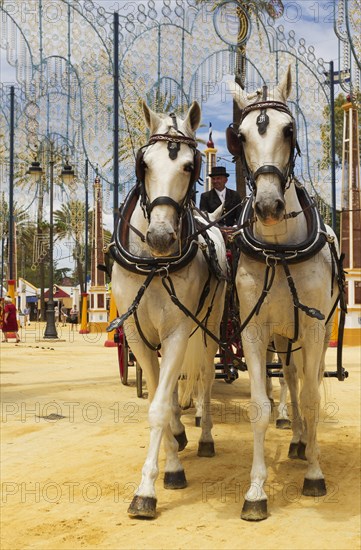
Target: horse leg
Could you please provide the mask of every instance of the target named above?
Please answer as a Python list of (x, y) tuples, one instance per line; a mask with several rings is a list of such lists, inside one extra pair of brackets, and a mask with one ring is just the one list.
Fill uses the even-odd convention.
[(203, 386), (201, 381), (200, 378), (197, 382), (197, 388), (196, 393), (194, 397), (194, 401), (196, 410), (195, 415), (195, 426), (197, 427), (201, 427), (202, 416), (203, 414), (204, 401)]
[(287, 408), (287, 398), (288, 390), (286, 382), (284, 377), (279, 377), (280, 389), (280, 399), (279, 404), (277, 408), (278, 414), (276, 421), (276, 428), (283, 429), (290, 429), (291, 425), (291, 421), (289, 418)]
[(198, 456), (205, 457), (212, 457), (215, 455), (214, 442), (212, 434), (212, 430), (213, 424), (211, 412), (211, 395), (212, 387), (215, 375), (214, 358), (218, 347), (216, 343), (208, 341), (207, 345), (204, 349), (204, 366), (202, 370), (202, 381), (198, 385), (198, 389), (204, 390), (198, 393), (198, 400), (200, 396), (199, 393), (201, 393), (202, 402), (201, 403), (202, 409), (200, 426), (202, 430), (198, 445)]
[(187, 342), (189, 331), (183, 330), (181, 335), (178, 330), (174, 337), (163, 340), (161, 345), (163, 350), (159, 381), (154, 397), (150, 405), (148, 414), (150, 429), (150, 441), (147, 456), (142, 471), (142, 477), (141, 482), (128, 509), (128, 514), (135, 517), (143, 517), (154, 518), (156, 514), (156, 501), (155, 484), (159, 471), (158, 463), (159, 451), (162, 438), (165, 433), (165, 447), (167, 452), (165, 478), (165, 484), (168, 488), (177, 479), (176, 484), (183, 476), (183, 487), (186, 483), (183, 469), (178, 457), (178, 444), (171, 432), (170, 424), (172, 415), (173, 394), (178, 380), (182, 358)]
[(241, 518), (248, 521), (259, 521), (267, 518), (267, 496), (263, 487), (267, 477), (267, 473), (264, 456), (264, 444), (265, 434), (269, 423), (270, 413), (270, 402), (267, 396), (266, 389), (266, 370), (265, 366), (266, 356), (266, 349), (261, 347), (263, 342), (255, 343), (248, 342), (245, 338), (244, 345), (245, 357), (248, 368), (251, 385), (251, 406), (250, 410), (252, 415), (251, 421), (253, 432), (253, 460), (251, 474), (251, 485), (246, 494), (245, 500), (241, 514)]
[(178, 451), (182, 451), (186, 446), (188, 442), (186, 435), (185, 428), (181, 420), (181, 408), (179, 404), (178, 393), (178, 382), (172, 396), (172, 414), (170, 423), (171, 431), (178, 443)]
[[(273, 411), (274, 406), (273, 389), (272, 377), (267, 375), (266, 380), (266, 392), (271, 404), (271, 410)], [(267, 365), (271, 363), (272, 363), (273, 357), (274, 355), (272, 351), (267, 350), (267, 351), (266, 357)]]
[(308, 466), (304, 480), (302, 494), (308, 496), (322, 496), (326, 494), (326, 486), (324, 478), (319, 462), (319, 457), (320, 453), (317, 441), (317, 428), (319, 417), (320, 395), (319, 386), (323, 370), (325, 350), (320, 353), (319, 346), (310, 344), (309, 339), (307, 344), (302, 347), (304, 366), (304, 377), (303, 386), (300, 395), (301, 408), (307, 428), (307, 442), (305, 452), (306, 458), (308, 462)]
[(292, 459), (299, 459), (306, 460), (305, 452), (307, 436), (306, 429), (302, 416), (299, 403), (299, 385), (297, 369), (294, 359), (294, 355), (293, 353), (289, 365), (284, 365), (284, 375), (290, 394), (292, 414), (292, 420), (291, 424), (292, 432), (292, 437), (288, 453), (288, 457)]
[[(287, 386), (283, 377), (279, 377), (280, 389), (280, 400), (277, 409), (276, 428), (281, 429), (289, 429), (291, 425), (291, 422), (288, 416), (287, 407)], [(267, 394), (270, 400), (271, 404), (271, 409), (273, 412), (274, 406), (272, 376), (267, 376), (266, 382), (267, 384)], [(276, 360), (277, 363), (279, 358), (278, 358), (277, 354), (272, 351), (267, 350), (267, 365), (272, 363)], [(272, 369), (272, 372), (280, 372), (279, 368), (276, 370)], [(275, 334), (273, 338), (275, 340)]]
[[(215, 375), (214, 358), (217, 351), (218, 345), (215, 341), (208, 336), (205, 337), (202, 331), (198, 330), (189, 338), (184, 359), (183, 371), (187, 371), (187, 385), (185, 389), (183, 397), (187, 400), (190, 393), (194, 394), (196, 389), (197, 396), (196, 399), (197, 412), (195, 417), (200, 419), (201, 434), (199, 439), (198, 448), (198, 456), (205, 457), (213, 457), (215, 453), (214, 446), (214, 442), (211, 431), (213, 426), (211, 411), (211, 391)], [(218, 336), (218, 332), (214, 329), (220, 325), (212, 315), (218, 315), (218, 320), (220, 317), (220, 310), (215, 306), (209, 321), (209, 326), (213, 327), (215, 335)]]
[[(288, 453), (288, 457), (292, 459), (296, 459), (300, 458), (305, 460), (305, 454), (306, 438), (301, 414), (299, 404), (299, 388), (297, 368), (297, 362), (302, 360), (300, 351), (296, 351), (291, 354), (289, 365), (286, 365), (285, 354), (280, 355), (283, 366), (284, 381), (285, 381), (290, 394), (292, 417), (291, 425), (292, 433), (292, 437)], [(288, 340), (280, 335), (275, 335), (275, 342), (278, 349), (283, 351), (287, 350)], [(302, 365), (300, 365), (300, 370), (302, 370)]]
[[(172, 432), (171, 426), (169, 424), (164, 431), (164, 445), (166, 457), (164, 480), (164, 488), (169, 489), (181, 489), (186, 487), (187, 483), (184, 470), (178, 457), (178, 451), (183, 449), (179, 449), (179, 442), (176, 436)], [(185, 438), (185, 431), (183, 431), (184, 436)], [(185, 448), (186, 442), (184, 446)]]

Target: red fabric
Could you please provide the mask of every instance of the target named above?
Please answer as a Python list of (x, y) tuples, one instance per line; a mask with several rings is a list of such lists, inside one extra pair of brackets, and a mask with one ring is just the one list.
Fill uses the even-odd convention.
[[(18, 325), (16, 317), (16, 308), (14, 304), (10, 303), (9, 303), (5, 305), (4, 310), (4, 320), (2, 328), (3, 333), (4, 332), (17, 332), (18, 330)], [(5, 316), (8, 312), (7, 322), (5, 322)]]

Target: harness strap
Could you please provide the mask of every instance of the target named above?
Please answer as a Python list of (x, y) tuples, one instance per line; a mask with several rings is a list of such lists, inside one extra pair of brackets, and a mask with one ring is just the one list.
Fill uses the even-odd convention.
[(290, 339), (289, 338), (288, 343), (286, 355), (286, 366), (289, 366), (290, 364), (292, 349), (292, 344), (294, 342)]
[(168, 293), (172, 301), (185, 315), (190, 317), (201, 329), (219, 345), (223, 345), (222, 344), (219, 339), (208, 329), (206, 325), (200, 321), (198, 319), (188, 308), (181, 303), (176, 295), (173, 283), (169, 276), (162, 277), (162, 283), (164, 287)]
[[(237, 204), (215, 221), (211, 222), (204, 226), (200, 226), (200, 229), (194, 232), (188, 237), (188, 241), (199, 235), (202, 234), (209, 229), (216, 226), (217, 227), (220, 221), (224, 219), (228, 215), (239, 207), (239, 204)], [(237, 232), (247, 227), (250, 227), (256, 221), (255, 217), (248, 220), (241, 225), (237, 225), (237, 231), (228, 236), (232, 238), (238, 234)], [(193, 208), (204, 220), (208, 221), (207, 217), (204, 215), (203, 211), (199, 210), (195, 205)]]
[(149, 348), (153, 351), (157, 351), (161, 348), (161, 344), (156, 345), (156, 346), (150, 343), (145, 336), (141, 328), (141, 327), (137, 313), (136, 309), (133, 313), (133, 315), (137, 329), (141, 338), (143, 341), (147, 346)]
[(312, 318), (317, 318), (315, 319), (322, 320), (326, 317), (316, 308), (309, 307), (301, 303), (299, 300), (296, 288), (287, 263), (285, 258), (281, 258), (281, 262), (285, 272), (287, 280), (293, 299), (294, 307), (301, 310), (305, 313)]
[(138, 291), (136, 296), (133, 302), (129, 308), (128, 308), (127, 312), (112, 321), (106, 329), (107, 332), (114, 330), (123, 325), (126, 320), (135, 312), (139, 305), (141, 299), (145, 291), (154, 277), (157, 270), (156, 268), (153, 268), (147, 276), (143, 284)]
[(205, 301), (210, 291), (210, 282), (212, 274), (210, 268), (208, 271), (208, 276), (203, 288), (198, 305), (196, 313), (196, 315), (198, 315), (202, 309)]
[(143, 233), (141, 232), (134, 226), (125, 218), (123, 213), (123, 209), (120, 208), (118, 214), (119, 216), (126, 225), (140, 238), (142, 242), (146, 242), (146, 239)]
[(278, 176), (280, 180), (282, 187), (286, 186), (288, 179), (288, 175), (286, 178), (282, 171), (280, 169), (273, 165), (263, 165), (254, 172), (253, 176), (254, 182), (260, 174), (267, 174), (272, 173)]
[(147, 213), (149, 218), (150, 215), (154, 207), (161, 205), (165, 205), (172, 206), (176, 211), (179, 217), (180, 217), (183, 207), (183, 203), (182, 205), (177, 202), (170, 197), (166, 196), (159, 196), (146, 206)]
[(342, 353), (345, 319), (347, 311), (347, 304), (345, 294), (345, 274), (343, 267), (344, 254), (343, 253), (338, 257), (334, 241), (329, 243), (329, 244), (333, 260), (333, 264), (335, 265), (337, 272), (337, 280), (339, 292), (338, 297), (327, 319), (326, 324), (329, 322), (336, 308), (338, 303), (340, 303), (340, 316), (338, 328), (337, 345), (337, 377), (339, 381), (344, 381), (347, 375), (342, 365)]
[(239, 330), (241, 334), (254, 315), (258, 315), (261, 307), (266, 297), (272, 286), (274, 280), (275, 274), (275, 264), (267, 265), (265, 273), (264, 284), (261, 294), (256, 304), (246, 319), (241, 325)]

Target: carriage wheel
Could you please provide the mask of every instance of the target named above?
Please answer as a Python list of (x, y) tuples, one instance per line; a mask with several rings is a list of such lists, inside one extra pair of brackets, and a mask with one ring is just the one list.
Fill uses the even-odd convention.
[(138, 362), (136, 364), (136, 380), (137, 396), (138, 398), (142, 398), (143, 397), (142, 380), (142, 370)]
[(124, 385), (127, 385), (128, 379), (128, 364), (129, 348), (123, 329), (123, 327), (119, 327), (116, 332), (115, 337), (115, 341), (117, 344), (119, 369), (121, 381)]

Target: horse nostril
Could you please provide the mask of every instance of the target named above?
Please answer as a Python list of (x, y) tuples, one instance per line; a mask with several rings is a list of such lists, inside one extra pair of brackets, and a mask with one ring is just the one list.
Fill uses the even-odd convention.
[(276, 202), (276, 211), (278, 212), (282, 212), (284, 210), (285, 206), (284, 200), (278, 199), (274, 202)]
[(256, 215), (260, 216), (261, 214), (262, 216), (262, 210), (258, 202), (256, 202), (255, 205), (255, 209)]

